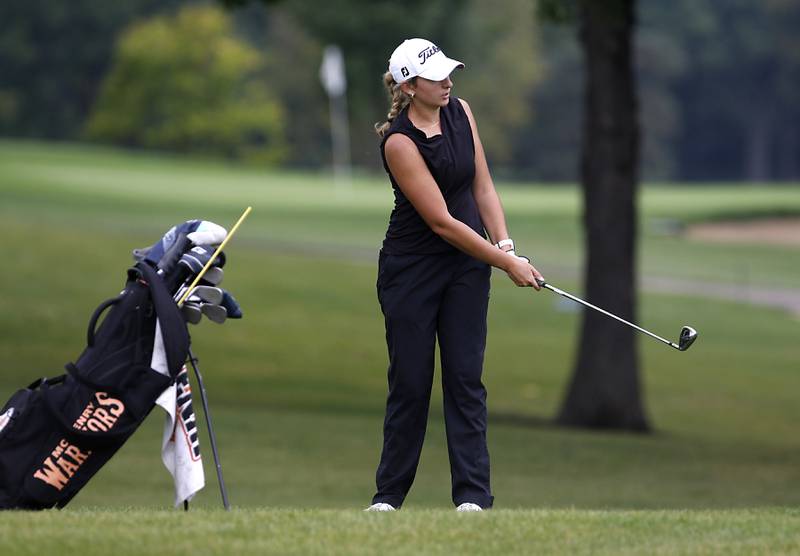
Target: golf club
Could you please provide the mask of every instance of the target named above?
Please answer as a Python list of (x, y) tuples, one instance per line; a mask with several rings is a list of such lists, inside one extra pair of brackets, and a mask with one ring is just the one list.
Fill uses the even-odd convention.
[(202, 281), (207, 283), (212, 286), (216, 286), (222, 281), (223, 277), (223, 269), (219, 267), (210, 267), (206, 272), (202, 279)]
[[(223, 291), (219, 288), (210, 286), (198, 285), (193, 289), (188, 298), (188, 301), (196, 302), (200, 301), (217, 305), (221, 304), (223, 300)], [(185, 285), (175, 294), (175, 299), (179, 299), (185, 292)]]
[(220, 324), (224, 323), (227, 318), (227, 311), (223, 306), (207, 303), (200, 303), (200, 309), (203, 315), (213, 322)]
[(181, 307), (181, 311), (184, 318), (188, 323), (196, 325), (201, 321), (202, 315), (201, 307), (194, 303), (186, 303)]
[(546, 281), (537, 279), (538, 285), (573, 301), (600, 312), (660, 341), (680, 351), (686, 351), (696, 339), (698, 334), (696, 330), (689, 326), (684, 326), (680, 332), (678, 345), (613, 314), (592, 304), (547, 283)]

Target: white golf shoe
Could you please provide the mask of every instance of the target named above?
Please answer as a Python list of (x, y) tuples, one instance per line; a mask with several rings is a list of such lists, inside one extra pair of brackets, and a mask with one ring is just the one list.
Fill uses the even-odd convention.
[(457, 512), (481, 512), (484, 510), (478, 505), (470, 502), (466, 502), (459, 505), (456, 509)]
[(395, 507), (387, 503), (374, 503), (363, 511), (378, 512), (389, 512), (396, 511)]

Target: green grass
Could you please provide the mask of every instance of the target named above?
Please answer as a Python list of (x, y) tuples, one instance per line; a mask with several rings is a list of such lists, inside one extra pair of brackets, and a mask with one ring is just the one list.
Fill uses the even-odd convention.
[(19, 514), (4, 516), (0, 529), (3, 541), (19, 556), (47, 553), (122, 554), (323, 554), (525, 554), (794, 554), (800, 551), (800, 512), (788, 509), (763, 509), (728, 511), (653, 511), (497, 510), (482, 514), (459, 514), (437, 510), (404, 511), (393, 514), (365, 514), (355, 511), (276, 509), (240, 510), (228, 514), (220, 510), (183, 513), (166, 511), (85, 509), (66, 513)]
[[(671, 337), (687, 322), (702, 333), (692, 350), (681, 354), (643, 337), (640, 342), (646, 408), (656, 430), (652, 435), (583, 432), (551, 427), (573, 363), (580, 314), (565, 311), (555, 295), (516, 289), (500, 272), (494, 275), (485, 373), (490, 409), (489, 443), (497, 508), (488, 516), (456, 516), (449, 508), (449, 477), (439, 386), (435, 386), (428, 434), (417, 479), (402, 513), (392, 516), (367, 516), (351, 510), (369, 502), (380, 448), (386, 361), (382, 320), (374, 293), (375, 261), (392, 201), (384, 178), (359, 177), (351, 189), (337, 191), (324, 175), (263, 171), (214, 163), (80, 146), (0, 141), (0, 233), (6, 265), (0, 276), (0, 401), (38, 376), (56, 374), (82, 351), (88, 317), (97, 304), (121, 289), (132, 248), (151, 244), (172, 224), (198, 216), (230, 227), (247, 204), (255, 209), (229, 247), (225, 283), (244, 306), (245, 318), (220, 327), (206, 322), (190, 330), (208, 388), (235, 514), (212, 512), (219, 504), (208, 442), (203, 438), (208, 487), (197, 497), (192, 514), (124, 508), (168, 508), (172, 497), (170, 480), (159, 459), (161, 416), (158, 410), (64, 512), (4, 514), (0, 524), (0, 547), (16, 554), (79, 546), (91, 537), (100, 549), (151, 550), (175, 519), (200, 540), (171, 540), (177, 553), (199, 546), (214, 554), (230, 546), (255, 553), (360, 553), (390, 546), (400, 552), (661, 553), (798, 552), (798, 512), (780, 508), (800, 505), (800, 438), (796, 433), (798, 366), (797, 318), (784, 312), (687, 296), (640, 294), (640, 318), (647, 328)], [(646, 187), (642, 194), (641, 272), (645, 274), (716, 283), (742, 283), (742, 268), (753, 286), (799, 287), (798, 249), (691, 242), (680, 236), (661, 237), (650, 224), (656, 219), (696, 220), (746, 212), (800, 211), (800, 189), (793, 187)], [(580, 294), (576, 270), (581, 265), (580, 198), (574, 187), (499, 185), (514, 236), (550, 280)]]
[[(392, 196), (385, 178), (358, 177), (351, 188), (337, 190), (326, 176), (291, 172), (271, 172), (207, 162), (78, 146), (0, 141), (0, 157), (3, 203), (0, 216), (32, 211), (54, 224), (72, 226), (78, 218), (83, 223), (149, 238), (162, 232), (163, 222), (195, 217), (200, 213), (231, 223), (246, 205), (255, 209), (237, 241), (307, 252), (374, 258), (385, 230)], [(659, 233), (659, 222), (666, 218), (687, 222), (734, 214), (800, 214), (800, 188), (793, 184), (781, 186), (726, 187), (718, 185), (679, 187), (658, 185), (644, 188), (640, 196), (642, 237), (639, 250), (641, 273), (737, 284), (744, 280), (753, 284), (793, 287), (800, 283), (800, 256), (799, 251), (755, 245), (723, 245), (688, 241)], [(580, 194), (574, 187), (500, 185), (510, 227), (521, 251), (532, 256), (543, 269), (566, 269), (571, 276), (582, 263), (581, 216)], [(125, 219), (115, 216), (123, 208)]]

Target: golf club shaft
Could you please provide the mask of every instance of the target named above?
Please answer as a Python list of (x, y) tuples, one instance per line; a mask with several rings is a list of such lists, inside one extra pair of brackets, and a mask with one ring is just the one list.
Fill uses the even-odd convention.
[(678, 345), (647, 330), (640, 327), (622, 318), (562, 290), (543, 281), (539, 281), (539, 285), (562, 296), (586, 306), (627, 325), (635, 329), (676, 349), (681, 349)]
[(178, 302), (179, 307), (183, 305), (193, 288), (197, 285), (216, 259), (219, 254), (224, 248), (235, 233), (241, 224), (251, 211), (252, 207), (248, 206), (222, 242), (217, 248), (208, 261), (189, 286), (185, 294), (180, 299)]
[(223, 477), (221, 464), (217, 448), (216, 441), (208, 405), (206, 392), (199, 369), (197, 365), (197, 361), (190, 347), (189, 352), (189, 359), (198, 382), (206, 422), (208, 429), (210, 442), (215, 463), (217, 476), (222, 498), (223, 504), (226, 511), (230, 511), (230, 505), (228, 499), (227, 491)]

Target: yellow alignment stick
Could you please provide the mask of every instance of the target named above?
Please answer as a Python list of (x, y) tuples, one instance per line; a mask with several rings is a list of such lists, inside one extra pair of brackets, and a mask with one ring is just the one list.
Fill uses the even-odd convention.
[(182, 297), (177, 303), (178, 307), (181, 307), (199, 281), (210, 267), (216, 258), (237, 230), (240, 225), (250, 213), (253, 207), (248, 206), (233, 227), (205, 265), (195, 278)]

